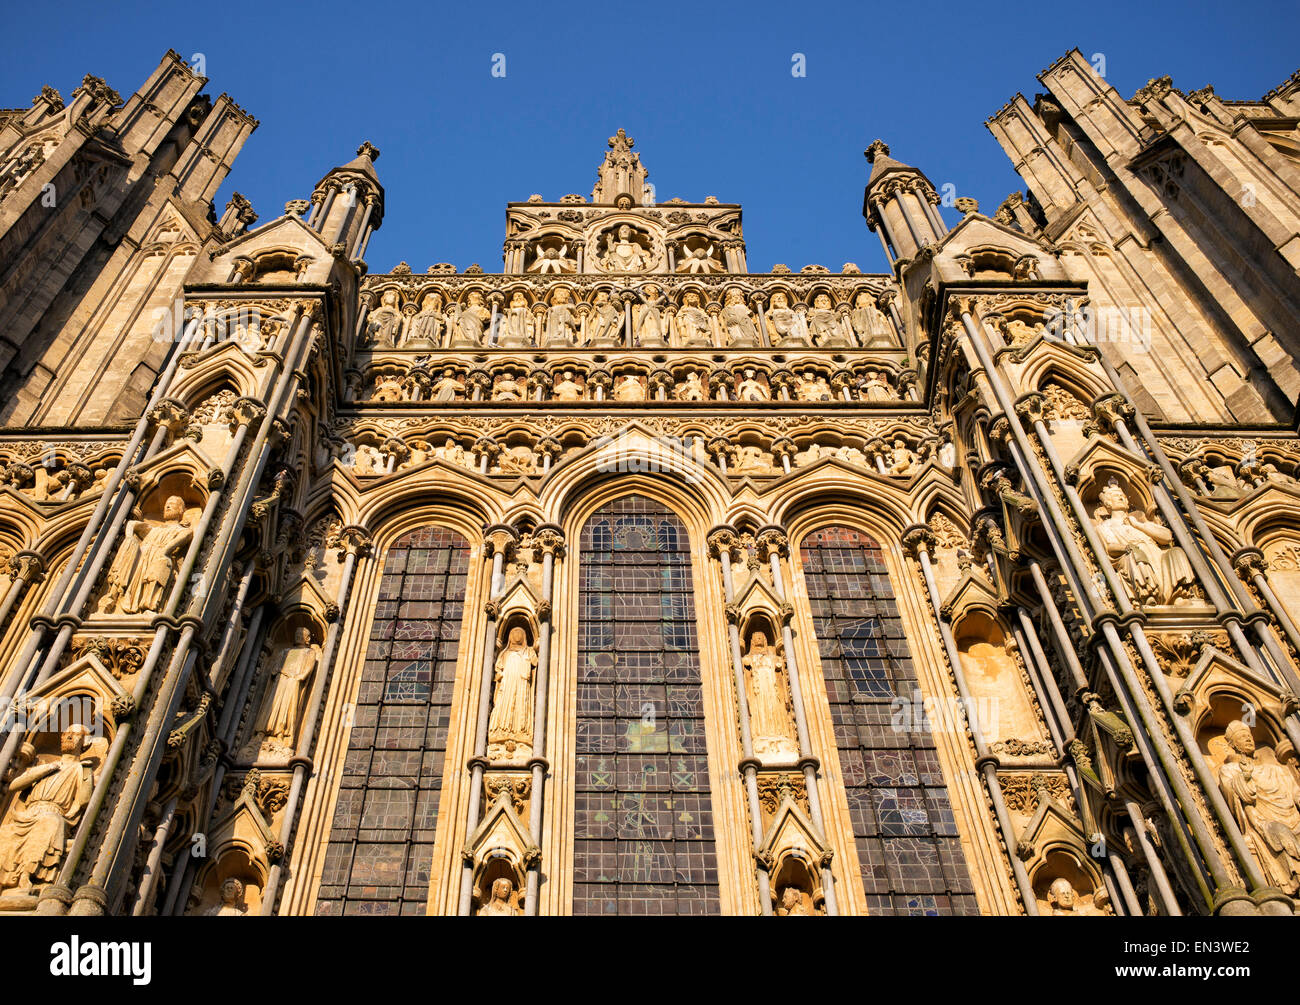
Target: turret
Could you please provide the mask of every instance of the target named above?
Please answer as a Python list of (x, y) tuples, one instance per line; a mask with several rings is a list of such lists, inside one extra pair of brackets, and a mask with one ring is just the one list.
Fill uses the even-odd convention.
[(887, 144), (877, 138), (864, 153), (872, 167), (865, 190), (863, 212), (870, 229), (880, 235), (887, 257), (891, 263), (911, 258), (923, 247), (941, 238), (947, 232), (937, 209), (938, 197), (932, 185), (921, 171), (890, 158)]
[(307, 222), (318, 231), (328, 245), (343, 243), (348, 259), (357, 260), (363, 256), (370, 236), (382, 223), (384, 203), (384, 191), (378, 180), (374, 165), (381, 152), (369, 142), (363, 142), (357, 150), (357, 157), (349, 163), (328, 172), (316, 186), (311, 197), (312, 210)]

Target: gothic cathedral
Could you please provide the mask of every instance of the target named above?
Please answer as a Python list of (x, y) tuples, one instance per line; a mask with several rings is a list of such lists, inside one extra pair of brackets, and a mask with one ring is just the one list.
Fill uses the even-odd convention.
[(509, 203), (502, 266), (369, 272), (364, 254), (387, 209), (371, 143), (265, 223), (238, 193), (218, 215), (212, 200), (257, 121), (172, 52), (127, 99), (92, 75), (65, 101), (52, 87), (0, 117), (0, 910), (9, 915), (1293, 915), (1300, 895), (1300, 326), (1300, 73), (1256, 101), (1180, 90), (1161, 77), (1125, 100), (1074, 50), (1046, 68), (1033, 101), (1018, 95), (987, 122), (1027, 186), (988, 216), (965, 198), (950, 229), (926, 174), (870, 143), (863, 213), (893, 269), (749, 267), (739, 204), (656, 198), (632, 136), (611, 135), (592, 192)]

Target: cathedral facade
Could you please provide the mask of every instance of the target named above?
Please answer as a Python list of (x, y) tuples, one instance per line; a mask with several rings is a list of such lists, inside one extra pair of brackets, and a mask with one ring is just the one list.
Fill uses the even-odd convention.
[(871, 143), (863, 211), (893, 270), (749, 268), (739, 204), (656, 199), (631, 136), (611, 135), (592, 192), (508, 204), (502, 266), (369, 272), (364, 255), (387, 210), (371, 144), (266, 223), (238, 193), (219, 215), (212, 200), (257, 121), (172, 52), (128, 99), (89, 75), (68, 101), (46, 86), (28, 108), (0, 111), (0, 773), (0, 913), (92, 915), (1292, 915), (1300, 892), (1300, 436), (1300, 74), (1255, 101), (1153, 81), (1125, 100), (1074, 50), (1040, 74), (1043, 94), (1015, 98), (987, 122), (1027, 185), (987, 217), (968, 199), (949, 228), (927, 176)]

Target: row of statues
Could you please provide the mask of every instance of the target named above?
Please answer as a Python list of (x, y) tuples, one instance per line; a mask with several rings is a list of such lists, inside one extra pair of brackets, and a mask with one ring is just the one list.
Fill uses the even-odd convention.
[[(773, 391), (773, 379), (753, 367), (734, 373), (690, 368), (649, 379), (638, 373), (601, 374), (599, 378), (570, 368), (559, 371), (547, 394), (541, 389), (553, 379), (546, 373), (527, 376), (512, 368), (502, 368), (481, 391), (483, 399), (502, 402), (542, 401), (571, 402), (590, 400), (637, 402), (652, 400), (694, 401), (731, 400), (750, 402), (789, 400), (800, 402), (828, 402), (840, 400), (898, 403), (902, 400), (887, 371), (870, 367), (860, 375), (846, 373), (836, 378), (836, 386), (843, 388), (838, 396), (824, 373), (809, 369), (787, 374), (783, 386), (789, 388), (785, 396)], [(433, 377), (382, 370), (375, 378), (367, 400), (388, 404), (425, 399), (438, 404), (473, 399), (467, 378), (448, 367)], [(663, 395), (656, 399), (657, 387), (663, 387)], [(427, 399), (421, 389), (428, 386)]]
[(470, 290), (463, 304), (446, 304), (440, 291), (424, 293), (419, 311), (406, 320), (397, 290), (388, 288), (366, 320), (363, 345), (378, 348), (466, 349), (494, 345), (502, 348), (633, 345), (640, 348), (692, 347), (756, 347), (766, 344), (785, 347), (892, 348), (897, 344), (893, 330), (868, 291), (858, 293), (852, 306), (835, 307), (830, 294), (818, 293), (810, 306), (792, 307), (785, 291), (774, 292), (767, 310), (760, 315), (749, 306), (741, 289), (727, 290), (721, 307), (705, 307), (698, 291), (686, 290), (679, 305), (672, 305), (659, 285), (645, 284), (633, 309), (627, 313), (619, 296), (598, 290), (591, 304), (575, 305), (568, 287), (555, 287), (546, 303), (530, 303), (524, 292), (516, 291), (498, 314), (488, 309), (482, 291)]

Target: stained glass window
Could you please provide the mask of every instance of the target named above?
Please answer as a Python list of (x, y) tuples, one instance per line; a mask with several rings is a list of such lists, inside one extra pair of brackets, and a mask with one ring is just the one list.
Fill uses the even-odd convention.
[(468, 544), (457, 532), (428, 526), (401, 537), (387, 553), (373, 623), (317, 903), (317, 914), (425, 914), (468, 567)]
[(684, 526), (668, 509), (643, 496), (625, 496), (603, 507), (585, 524), (580, 541), (580, 609), (576, 727), (577, 743), (573, 913), (580, 916), (718, 914), (718, 878), (706, 754), (700, 668), (692, 584), (690, 542)]
[(916, 676), (879, 544), (866, 535), (849, 527), (833, 526), (809, 534), (800, 552), (856, 842), (860, 870), (871, 914), (898, 915), (977, 914), (978, 910), (934, 744), (930, 731), (894, 727), (901, 720), (893, 703), (896, 697), (918, 705)]

